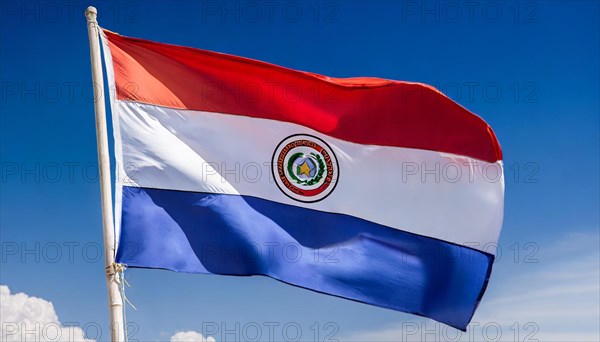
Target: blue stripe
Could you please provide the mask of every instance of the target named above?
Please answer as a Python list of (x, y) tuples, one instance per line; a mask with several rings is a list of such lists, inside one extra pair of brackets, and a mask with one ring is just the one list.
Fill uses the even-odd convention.
[(287, 283), (320, 292), (378, 306), (428, 317), (462, 330), (466, 328), (484, 291), (490, 274), (493, 256), (476, 250), (394, 229), (351, 216), (324, 212), (287, 205), (249, 196), (211, 194), (141, 188), (123, 187), (122, 228), (116, 260), (131, 267), (159, 268), (183, 272), (220, 274), (225, 275), (265, 275)]

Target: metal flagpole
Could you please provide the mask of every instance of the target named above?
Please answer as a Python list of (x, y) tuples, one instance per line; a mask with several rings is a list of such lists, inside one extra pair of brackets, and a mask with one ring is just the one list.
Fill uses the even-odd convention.
[(115, 266), (115, 236), (113, 220), (110, 168), (104, 93), (104, 86), (101, 61), (98, 25), (97, 20), (97, 11), (95, 7), (89, 6), (85, 12), (87, 23), (90, 47), (92, 74), (92, 79), (94, 87), (94, 104), (96, 128), (97, 147), (99, 164), (103, 233), (105, 265), (110, 315), (110, 325), (111, 341), (116, 342), (124, 341), (123, 301), (119, 287), (119, 281)]

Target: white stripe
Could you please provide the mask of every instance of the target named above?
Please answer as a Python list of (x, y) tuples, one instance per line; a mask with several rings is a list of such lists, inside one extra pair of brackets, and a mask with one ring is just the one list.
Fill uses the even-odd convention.
[[(356, 144), (324, 135), (300, 125), (277, 121), (216, 113), (174, 109), (126, 101), (117, 101), (122, 142), (124, 167), (130, 178), (125, 181), (125, 185), (174, 190), (249, 195), (287, 204), (324, 211), (347, 214), (394, 228), (463, 245), (493, 253), (488, 244), (497, 242), (503, 215), (504, 182), (501, 162), (489, 163), (466, 157), (424, 150)], [(274, 182), (270, 167), (273, 152), (279, 143), (288, 136), (299, 133), (315, 135), (328, 143), (334, 151), (339, 163), (339, 178), (336, 189), (324, 200), (314, 203), (300, 203), (284, 195)]]

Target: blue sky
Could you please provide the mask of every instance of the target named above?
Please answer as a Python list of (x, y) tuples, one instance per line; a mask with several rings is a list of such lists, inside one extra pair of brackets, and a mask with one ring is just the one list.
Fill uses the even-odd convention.
[[(108, 339), (106, 297), (102, 258), (97, 254), (102, 243), (99, 186), (95, 169), (96, 151), (87, 30), (83, 13), (88, 4), (98, 7), (100, 26), (125, 35), (228, 53), (336, 77), (370, 76), (427, 83), (435, 86), (484, 119), (494, 128), (504, 152), (506, 187), (505, 218), (500, 241), (501, 252), (486, 295), (473, 321), (480, 323), (497, 322), (506, 340), (519, 330), (521, 340), (535, 329), (532, 338), (566, 338), (576, 331), (581, 339), (598, 337), (599, 301), (599, 114), (600, 9), (597, 1), (464, 2), (378, 1), (281, 2), (151, 1), (89, 2), (28, 2), (4, 1), (0, 13), (0, 106), (1, 202), (0, 215), (2, 251), (0, 283), (9, 287), (12, 293), (22, 292), (52, 302), (61, 322), (75, 322), (82, 327), (97, 322), (103, 327), (102, 340)], [(139, 311), (127, 310), (128, 319), (137, 327), (133, 337), (143, 340), (167, 340), (179, 330), (205, 332), (212, 323), (232, 329), (254, 322), (264, 327), (261, 340), (269, 340), (265, 323), (299, 324), (305, 341), (314, 341), (315, 330), (322, 341), (329, 333), (341, 340), (398, 340), (415, 324), (426, 322), (441, 335), (442, 327), (413, 316), (317, 294), (260, 277), (245, 278), (193, 275), (151, 270), (131, 270), (126, 274), (133, 287), (126, 292)], [(243, 339), (243, 330), (224, 336), (215, 333), (216, 340)], [(281, 340), (282, 330), (275, 327), (275, 338)]]

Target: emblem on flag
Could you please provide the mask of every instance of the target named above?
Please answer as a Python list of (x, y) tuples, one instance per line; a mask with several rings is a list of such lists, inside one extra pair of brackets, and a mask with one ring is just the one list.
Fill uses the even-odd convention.
[(277, 147), (273, 155), (272, 168), (275, 183), (284, 194), (297, 201), (308, 203), (320, 201), (329, 195), (335, 188), (339, 174), (337, 160), (331, 147), (324, 141), (312, 135), (299, 134), (286, 137)]

